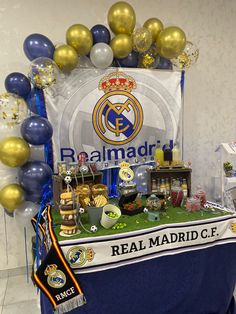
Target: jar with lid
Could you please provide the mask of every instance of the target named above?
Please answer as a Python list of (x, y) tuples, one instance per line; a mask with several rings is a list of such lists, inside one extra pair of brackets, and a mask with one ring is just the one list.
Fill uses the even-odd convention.
[(66, 161), (58, 161), (57, 164), (57, 168), (59, 176), (60, 175), (64, 175), (65, 173), (66, 175), (67, 167)]
[(198, 185), (197, 192), (193, 195), (197, 198), (200, 199), (201, 207), (205, 207), (204, 206), (206, 203), (206, 192), (199, 186)]
[(102, 184), (97, 184), (93, 185), (91, 189), (92, 191), (92, 196), (95, 197), (99, 195), (102, 195), (106, 197), (107, 199), (108, 197), (108, 187), (106, 185)]
[(131, 181), (132, 182), (121, 182), (119, 185), (119, 192), (120, 196), (125, 195), (129, 193), (133, 193), (137, 192), (136, 183), (135, 183)]
[(78, 185), (76, 188), (76, 191), (77, 199), (81, 206), (84, 208), (90, 205), (90, 201), (91, 191), (89, 185), (83, 184), (82, 185)]
[(156, 211), (160, 210), (161, 206), (161, 202), (159, 198), (154, 194), (152, 194), (147, 198), (146, 203), (146, 208), (150, 211)]
[(171, 201), (173, 206), (176, 207), (180, 207), (182, 203), (184, 194), (179, 182), (178, 181), (174, 181), (174, 182), (171, 188)]
[(69, 165), (69, 170), (70, 170), (72, 175), (75, 176), (79, 173), (79, 167), (78, 162), (70, 162)]
[(201, 207), (200, 199), (193, 197), (189, 197), (191, 198), (187, 198), (186, 203), (186, 210), (190, 212), (193, 212), (200, 211)]

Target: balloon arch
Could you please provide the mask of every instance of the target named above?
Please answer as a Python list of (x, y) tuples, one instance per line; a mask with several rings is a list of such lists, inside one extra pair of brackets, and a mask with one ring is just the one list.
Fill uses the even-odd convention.
[[(44, 90), (57, 82), (61, 72), (67, 75), (75, 68), (87, 58), (90, 58), (90, 64), (96, 68), (104, 69), (110, 66), (155, 69), (170, 69), (185, 70), (197, 61), (199, 53), (198, 48), (191, 42), (186, 40), (186, 35), (181, 28), (174, 26), (165, 28), (160, 20), (156, 17), (148, 19), (140, 28), (135, 29), (136, 21), (135, 11), (127, 2), (117, 2), (110, 7), (107, 17), (109, 26), (114, 35), (112, 39), (109, 29), (103, 25), (95, 25), (90, 30), (82, 24), (71, 25), (66, 32), (66, 44), (55, 45), (47, 37), (41, 34), (31, 34), (24, 41), (23, 48), (26, 56), (31, 62), (28, 76), (18, 72), (10, 73), (5, 80), (5, 87), (7, 92), (0, 95), (0, 125), (2, 134), (7, 134), (0, 143), (0, 161), (10, 169), (19, 167), (18, 182), (10, 183), (7, 176), (3, 179), (7, 184), (0, 191), (0, 203), (7, 214), (12, 216), (22, 224), (26, 224), (52, 196), (51, 191), (51, 178), (53, 173), (48, 159), (53, 127), (47, 119), (44, 103)], [(29, 161), (31, 151), (36, 147), (44, 144), (45, 161)], [(21, 137), (7, 135), (20, 125)]]

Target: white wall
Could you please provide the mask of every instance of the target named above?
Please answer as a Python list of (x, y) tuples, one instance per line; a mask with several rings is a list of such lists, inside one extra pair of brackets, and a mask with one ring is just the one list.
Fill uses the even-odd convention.
[[(235, 139), (236, 130), (235, 113), (236, 91), (235, 87), (236, 53), (236, 1), (231, 0), (129, 0), (136, 11), (137, 21), (140, 26), (148, 17), (159, 17), (165, 25), (177, 25), (184, 29), (188, 38), (197, 44), (200, 50), (200, 57), (198, 63), (186, 73), (185, 98), (185, 118), (184, 122), (185, 142), (185, 159), (191, 160), (193, 164), (193, 189), (199, 183), (210, 192), (211, 186), (211, 178), (214, 174), (215, 167), (214, 149), (218, 143)], [(0, 92), (4, 90), (4, 81), (6, 76), (13, 71), (27, 73), (29, 62), (24, 55), (22, 45), (27, 35), (38, 32), (47, 36), (55, 43), (65, 41), (65, 33), (68, 27), (75, 23), (86, 24), (89, 28), (98, 23), (106, 23), (106, 17), (108, 9), (116, 1), (102, 0), (39, 0), (0, 0)], [(22, 232), (17, 230), (13, 220), (7, 217), (7, 232), (9, 263), (6, 259), (6, 237), (4, 229), (3, 211), (1, 209), (0, 214), (0, 270), (25, 265), (23, 238)]]

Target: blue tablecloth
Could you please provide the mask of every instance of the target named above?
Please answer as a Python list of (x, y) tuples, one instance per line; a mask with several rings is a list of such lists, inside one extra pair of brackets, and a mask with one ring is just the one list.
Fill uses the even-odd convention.
[[(236, 281), (236, 244), (224, 244), (204, 249), (163, 257), (105, 271), (77, 275), (78, 280), (87, 300), (87, 304), (68, 313), (73, 314), (77, 313), (84, 314), (236, 314), (235, 302), (233, 297), (233, 293)], [(53, 310), (47, 298), (41, 293), (41, 310), (43, 314), (52, 314)]]

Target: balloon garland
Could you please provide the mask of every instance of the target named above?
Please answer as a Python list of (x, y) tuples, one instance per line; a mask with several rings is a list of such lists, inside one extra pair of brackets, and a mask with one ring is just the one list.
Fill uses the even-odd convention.
[(68, 74), (79, 64), (84, 56), (89, 56), (92, 65), (97, 68), (104, 69), (110, 66), (123, 67), (157, 69), (170, 69), (185, 70), (196, 62), (199, 55), (199, 51), (196, 45), (186, 40), (186, 35), (181, 28), (174, 26), (165, 28), (161, 20), (155, 17), (144, 22), (143, 27), (135, 29), (136, 21), (136, 14), (131, 5), (123, 1), (114, 4), (109, 9), (107, 17), (108, 25), (114, 34), (113, 39), (109, 30), (106, 26), (98, 24), (89, 29), (81, 24), (75, 24), (69, 27), (66, 32), (66, 43), (55, 46), (47, 37), (41, 34), (31, 34), (24, 40), (23, 47), (25, 55), (31, 62), (28, 77), (21, 73), (15, 72), (8, 75), (5, 80), (5, 86), (7, 93), (0, 94), (0, 128), (6, 132), (14, 129), (17, 125), (21, 125), (21, 134), (22, 138), (14, 136), (7, 137), (0, 142), (0, 162), (9, 167), (19, 167), (19, 183), (12, 183), (5, 186), (0, 190), (0, 204), (4, 207), (8, 214), (14, 213), (15, 219), (25, 225), (36, 213), (42, 200), (46, 201), (52, 175), (52, 171), (47, 163), (47, 155), (45, 161), (29, 161), (31, 148), (38, 145), (44, 145), (46, 156), (48, 151), (48, 144), (52, 138), (53, 128), (47, 119), (44, 105), (44, 90), (54, 84), (58, 79), (60, 71)]

